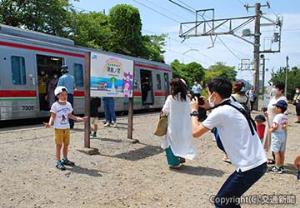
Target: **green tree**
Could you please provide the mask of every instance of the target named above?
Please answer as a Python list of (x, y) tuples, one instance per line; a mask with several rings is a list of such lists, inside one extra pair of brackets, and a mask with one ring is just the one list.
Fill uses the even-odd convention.
[(112, 33), (109, 26), (109, 20), (107, 16), (102, 13), (98, 12), (82, 13), (83, 12), (78, 13), (74, 12), (72, 13), (71, 31), (69, 37), (74, 40), (77, 45), (89, 47), (99, 49), (105, 50), (109, 50), (111, 37), (112, 37)]
[(65, 36), (68, 34), (67, 24), (69, 16), (69, 9), (72, 7), (68, 0), (2, 0), (0, 3), (0, 17), (1, 23), (12, 26), (21, 27), (31, 30), (35, 31), (42, 32), (54, 35)]
[[(287, 95), (286, 95), (289, 100), (291, 100), (293, 97), (295, 92), (295, 88), (298, 87), (300, 87), (300, 68), (296, 67), (293, 67), (288, 73)], [(277, 71), (277, 72), (272, 74), (272, 77), (270, 81), (273, 83), (280, 82), (285, 83), (286, 73), (285, 68), (282, 68)]]
[(237, 73), (235, 69), (235, 67), (227, 66), (220, 62), (217, 62), (217, 63), (209, 67), (205, 72), (205, 82), (206, 82), (216, 77), (223, 77), (228, 79), (232, 81), (234, 81), (236, 78)]
[(141, 28), (142, 30), (142, 25), (139, 10), (131, 5), (124, 4), (120, 4), (115, 6), (110, 10), (109, 15), (109, 20), (112, 33), (113, 33), (110, 47), (110, 51), (135, 56), (139, 56), (144, 55)]
[(205, 70), (201, 65), (201, 64), (194, 62), (192, 62), (188, 64), (181, 63), (177, 60), (174, 60), (171, 64), (171, 66), (173, 70), (174, 77), (179, 77), (184, 79), (188, 84), (190, 86), (192, 85), (194, 81), (196, 81), (200, 82), (203, 80), (205, 72)]
[(142, 57), (147, 59), (160, 62), (164, 62), (164, 58), (163, 53), (166, 52), (162, 49), (165, 45), (165, 41), (166, 35), (164, 34), (161, 35), (146, 35), (142, 37), (143, 41), (144, 51), (142, 55)]

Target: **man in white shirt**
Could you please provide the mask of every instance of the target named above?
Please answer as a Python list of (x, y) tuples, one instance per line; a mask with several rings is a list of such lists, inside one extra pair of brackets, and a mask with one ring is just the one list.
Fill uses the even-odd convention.
[(241, 105), (230, 99), (232, 89), (232, 85), (229, 80), (222, 78), (215, 78), (208, 84), (209, 98), (202, 107), (206, 109), (213, 108), (212, 112), (208, 116), (206, 120), (202, 123), (199, 122), (196, 116), (199, 107), (197, 99), (191, 101), (193, 137), (200, 137), (207, 132), (214, 128), (217, 128), (225, 151), (232, 163), (236, 167), (236, 171), (228, 178), (219, 191), (215, 198), (215, 206), (218, 208), (228, 207), (232, 208), (240, 206), (238, 202), (243, 194), (257, 181), (264, 175), (267, 170), (267, 160), (261, 143), (250, 119)]
[(202, 86), (196, 81), (195, 80), (193, 87), (192, 88), (193, 96), (199, 97), (201, 94)]

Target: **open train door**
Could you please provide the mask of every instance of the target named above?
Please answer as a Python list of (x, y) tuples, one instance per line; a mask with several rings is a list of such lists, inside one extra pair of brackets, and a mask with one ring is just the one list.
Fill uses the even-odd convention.
[(153, 105), (154, 103), (153, 83), (152, 76), (152, 72), (148, 70), (140, 70), (141, 87), (142, 93), (142, 104), (145, 105)]
[(54, 91), (55, 88), (59, 77), (61, 75), (60, 68), (63, 62), (63, 58), (59, 57), (49, 56), (37, 54), (36, 58), (37, 62), (37, 75), (38, 79), (37, 80), (38, 84), (39, 104), (40, 111), (46, 111), (48, 112), (51, 106), (55, 100)]

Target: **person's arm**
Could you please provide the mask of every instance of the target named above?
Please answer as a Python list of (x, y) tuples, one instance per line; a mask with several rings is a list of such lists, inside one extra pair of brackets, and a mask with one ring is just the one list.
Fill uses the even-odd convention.
[(192, 133), (193, 137), (198, 138), (200, 137), (209, 131), (211, 130), (207, 128), (202, 125), (203, 124), (198, 121), (198, 117), (194, 116), (192, 116)]
[(44, 123), (44, 124), (46, 128), (50, 128), (52, 125), (56, 117), (56, 114), (52, 112), (51, 113), (48, 123)]
[(274, 122), (272, 125), (272, 127), (268, 130), (271, 132), (273, 132), (277, 130), (278, 128), (278, 124)]
[(72, 120), (81, 122), (85, 122), (88, 118), (87, 116), (83, 117), (79, 117), (74, 115), (71, 113), (69, 115), (68, 113), (68, 118), (72, 119)]
[[(192, 116), (192, 133), (193, 137), (200, 137), (206, 133), (207, 132), (211, 130), (205, 127), (198, 121), (198, 117), (196, 116)], [(198, 112), (199, 107), (198, 102), (198, 98), (195, 97), (191, 102), (191, 112), (195, 112), (194, 111)], [(206, 103), (202, 106), (200, 107), (207, 107), (208, 105), (207, 101), (204, 102)]]

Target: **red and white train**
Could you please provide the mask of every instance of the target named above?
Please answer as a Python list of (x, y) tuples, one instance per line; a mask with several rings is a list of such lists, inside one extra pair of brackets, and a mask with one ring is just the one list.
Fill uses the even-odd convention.
[[(68, 65), (70, 73), (74, 76), (77, 90), (74, 93), (74, 109), (76, 114), (83, 114), (84, 110), (84, 89), (83, 82), (85, 62), (85, 52), (94, 50), (76, 46), (72, 40), (17, 28), (12, 27), (0, 24), (0, 120), (12, 120), (16, 119), (44, 117), (49, 115), (49, 103), (47, 103), (47, 85), (55, 74), (60, 76), (60, 66), (64, 64)], [(161, 108), (169, 91), (169, 82), (172, 76), (172, 71), (169, 65), (139, 58), (101, 51), (95, 52), (116, 56), (134, 61), (134, 110), (142, 109)], [(126, 111), (128, 108), (128, 100), (125, 98), (116, 98), (116, 111)]]

